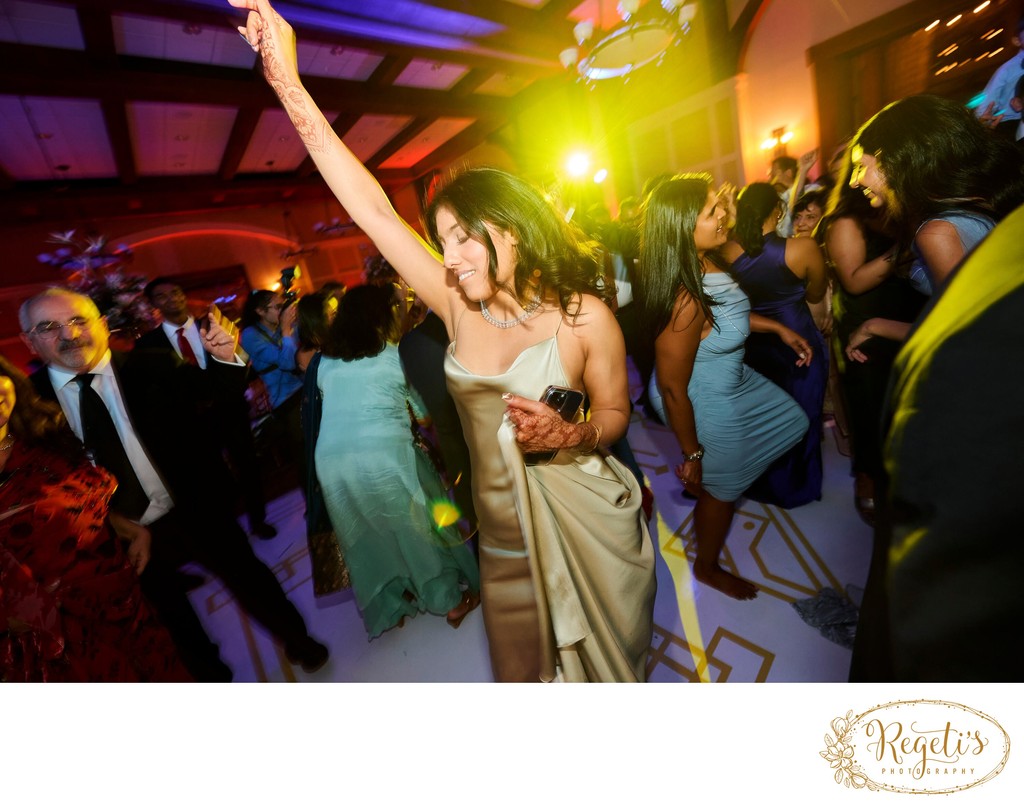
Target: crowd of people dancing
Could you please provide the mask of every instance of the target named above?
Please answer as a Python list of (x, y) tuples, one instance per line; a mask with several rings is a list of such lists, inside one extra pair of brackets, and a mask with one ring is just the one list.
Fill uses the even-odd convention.
[[(745, 498), (794, 510), (822, 498), (825, 402), (850, 438), (854, 507), (867, 523), (896, 524), (882, 502), (894, 470), (885, 466), (890, 381), (904, 342), (913, 340), (922, 310), (933, 312), (963, 262), (1024, 199), (1021, 152), (962, 106), (935, 96), (911, 96), (886, 106), (837, 150), (826, 174), (810, 182), (818, 151), (774, 162), (769, 182), (717, 186), (708, 174), (663, 175), (649, 181), (640, 197), (624, 201), (618, 222), (575, 222), (533, 185), (497, 168), (466, 168), (436, 189), (424, 208), (422, 237), (399, 216), (374, 178), (334, 132), (299, 78), (292, 28), (264, 0), (229, 0), (250, 14), (241, 29), (328, 187), (379, 251), (386, 272), (353, 289), (326, 288), (298, 300), (268, 289), (251, 292), (238, 330), (213, 310), (196, 321), (175, 281), (156, 277), (145, 291), (164, 323), (126, 355), (110, 349), (107, 325), (92, 300), (65, 289), (50, 289), (25, 301), (19, 313), (23, 339), (42, 364), (30, 378), (3, 357), (0, 366), (0, 680), (231, 680), (232, 674), (195, 616), (180, 565), (195, 560), (225, 581), (242, 607), (271, 631), (294, 663), (313, 673), (329, 658), (235, 520), (235, 493), (243, 490), (251, 534), (273, 538), (254, 461), (251, 420), (272, 418), (303, 490), (314, 591), (321, 596), (350, 586), (370, 640), (427, 611), (456, 627), (481, 604), (494, 678), (499, 681), (643, 681), (653, 627), (656, 554), (649, 529), (651, 497), (625, 437), (631, 416), (627, 356), (641, 373), (644, 409), (671, 430), (680, 449), (675, 474), (694, 503), (695, 580), (740, 601), (758, 597), (757, 586), (719, 564), (738, 500)], [(862, 621), (886, 621), (887, 531), (879, 530)], [(855, 654), (855, 676), (879, 676), (888, 639)], [(255, 379), (259, 408), (243, 395)]]

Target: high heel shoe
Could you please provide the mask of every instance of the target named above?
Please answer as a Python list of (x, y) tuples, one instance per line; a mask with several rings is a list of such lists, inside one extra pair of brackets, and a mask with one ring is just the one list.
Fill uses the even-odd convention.
[(462, 599), (458, 605), (447, 613), (447, 623), (453, 628), (457, 630), (467, 615), (477, 607), (480, 603), (480, 595), (467, 590), (463, 594)]

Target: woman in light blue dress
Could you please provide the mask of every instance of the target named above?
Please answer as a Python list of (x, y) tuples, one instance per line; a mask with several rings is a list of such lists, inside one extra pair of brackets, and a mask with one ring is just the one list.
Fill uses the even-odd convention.
[(801, 335), (775, 321), (750, 314), (750, 303), (735, 281), (713, 261), (711, 253), (726, 242), (727, 201), (712, 189), (710, 175), (679, 175), (654, 188), (646, 202), (640, 266), (634, 285), (641, 320), (655, 349), (655, 383), (662, 399), (666, 424), (673, 428), (684, 457), (675, 470), (685, 488), (697, 497), (693, 518), (698, 550), (693, 575), (700, 582), (741, 600), (755, 598), (757, 586), (721, 568), (719, 559), (738, 499), (774, 460), (796, 444), (808, 429), (808, 419), (798, 404), (785, 392), (743, 363), (744, 343), (751, 330), (774, 333), (794, 351), (794, 361), (801, 366), (814, 361), (812, 348)]
[(409, 407), (420, 420), (426, 412), (419, 397), (406, 381), (397, 350), (398, 320), (394, 290), (389, 286), (362, 286), (351, 290), (342, 300), (320, 360), (310, 365), (307, 389), (314, 385), (322, 400), (322, 415), (313, 451), (316, 475), (333, 529), (342, 550), (358, 606), (371, 639), (421, 611), (445, 615), (455, 628), (479, 602), (479, 575), (473, 552), (465, 545), (439, 475), (424, 452), (414, 444)]

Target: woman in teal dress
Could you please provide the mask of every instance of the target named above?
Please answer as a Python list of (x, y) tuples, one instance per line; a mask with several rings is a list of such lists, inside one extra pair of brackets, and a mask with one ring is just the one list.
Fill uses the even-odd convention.
[(646, 201), (640, 267), (633, 286), (642, 322), (655, 349), (655, 380), (663, 402), (666, 423), (673, 429), (685, 459), (675, 470), (685, 488), (697, 497), (693, 518), (698, 550), (693, 572), (697, 580), (738, 599), (752, 599), (758, 594), (755, 584), (723, 570), (718, 562), (738, 499), (772, 461), (794, 446), (808, 430), (808, 418), (788, 394), (743, 363), (744, 344), (751, 330), (774, 333), (793, 350), (801, 367), (813, 361), (813, 349), (801, 335), (770, 319), (750, 314), (750, 303), (735, 281), (712, 260), (712, 253), (726, 242), (727, 203), (712, 188), (709, 174), (678, 175), (655, 188)]
[(322, 355), (307, 373), (307, 389), (314, 386), (322, 401), (321, 419), (313, 453), (316, 478), (345, 561), (356, 600), (371, 640), (421, 611), (444, 615), (455, 628), (479, 602), (479, 575), (474, 556), (459, 533), (440, 478), (424, 452), (414, 445), (409, 408), (420, 419), (426, 412), (418, 396), (407, 384), (395, 342), (398, 336), (397, 300), (391, 285), (356, 287), (343, 298)]

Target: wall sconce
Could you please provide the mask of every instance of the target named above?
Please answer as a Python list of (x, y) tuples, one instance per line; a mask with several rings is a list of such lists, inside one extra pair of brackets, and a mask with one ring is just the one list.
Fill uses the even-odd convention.
[(784, 126), (773, 129), (769, 138), (762, 142), (761, 147), (763, 151), (773, 150), (773, 158), (785, 155), (787, 154), (786, 144), (792, 140), (795, 134)]

